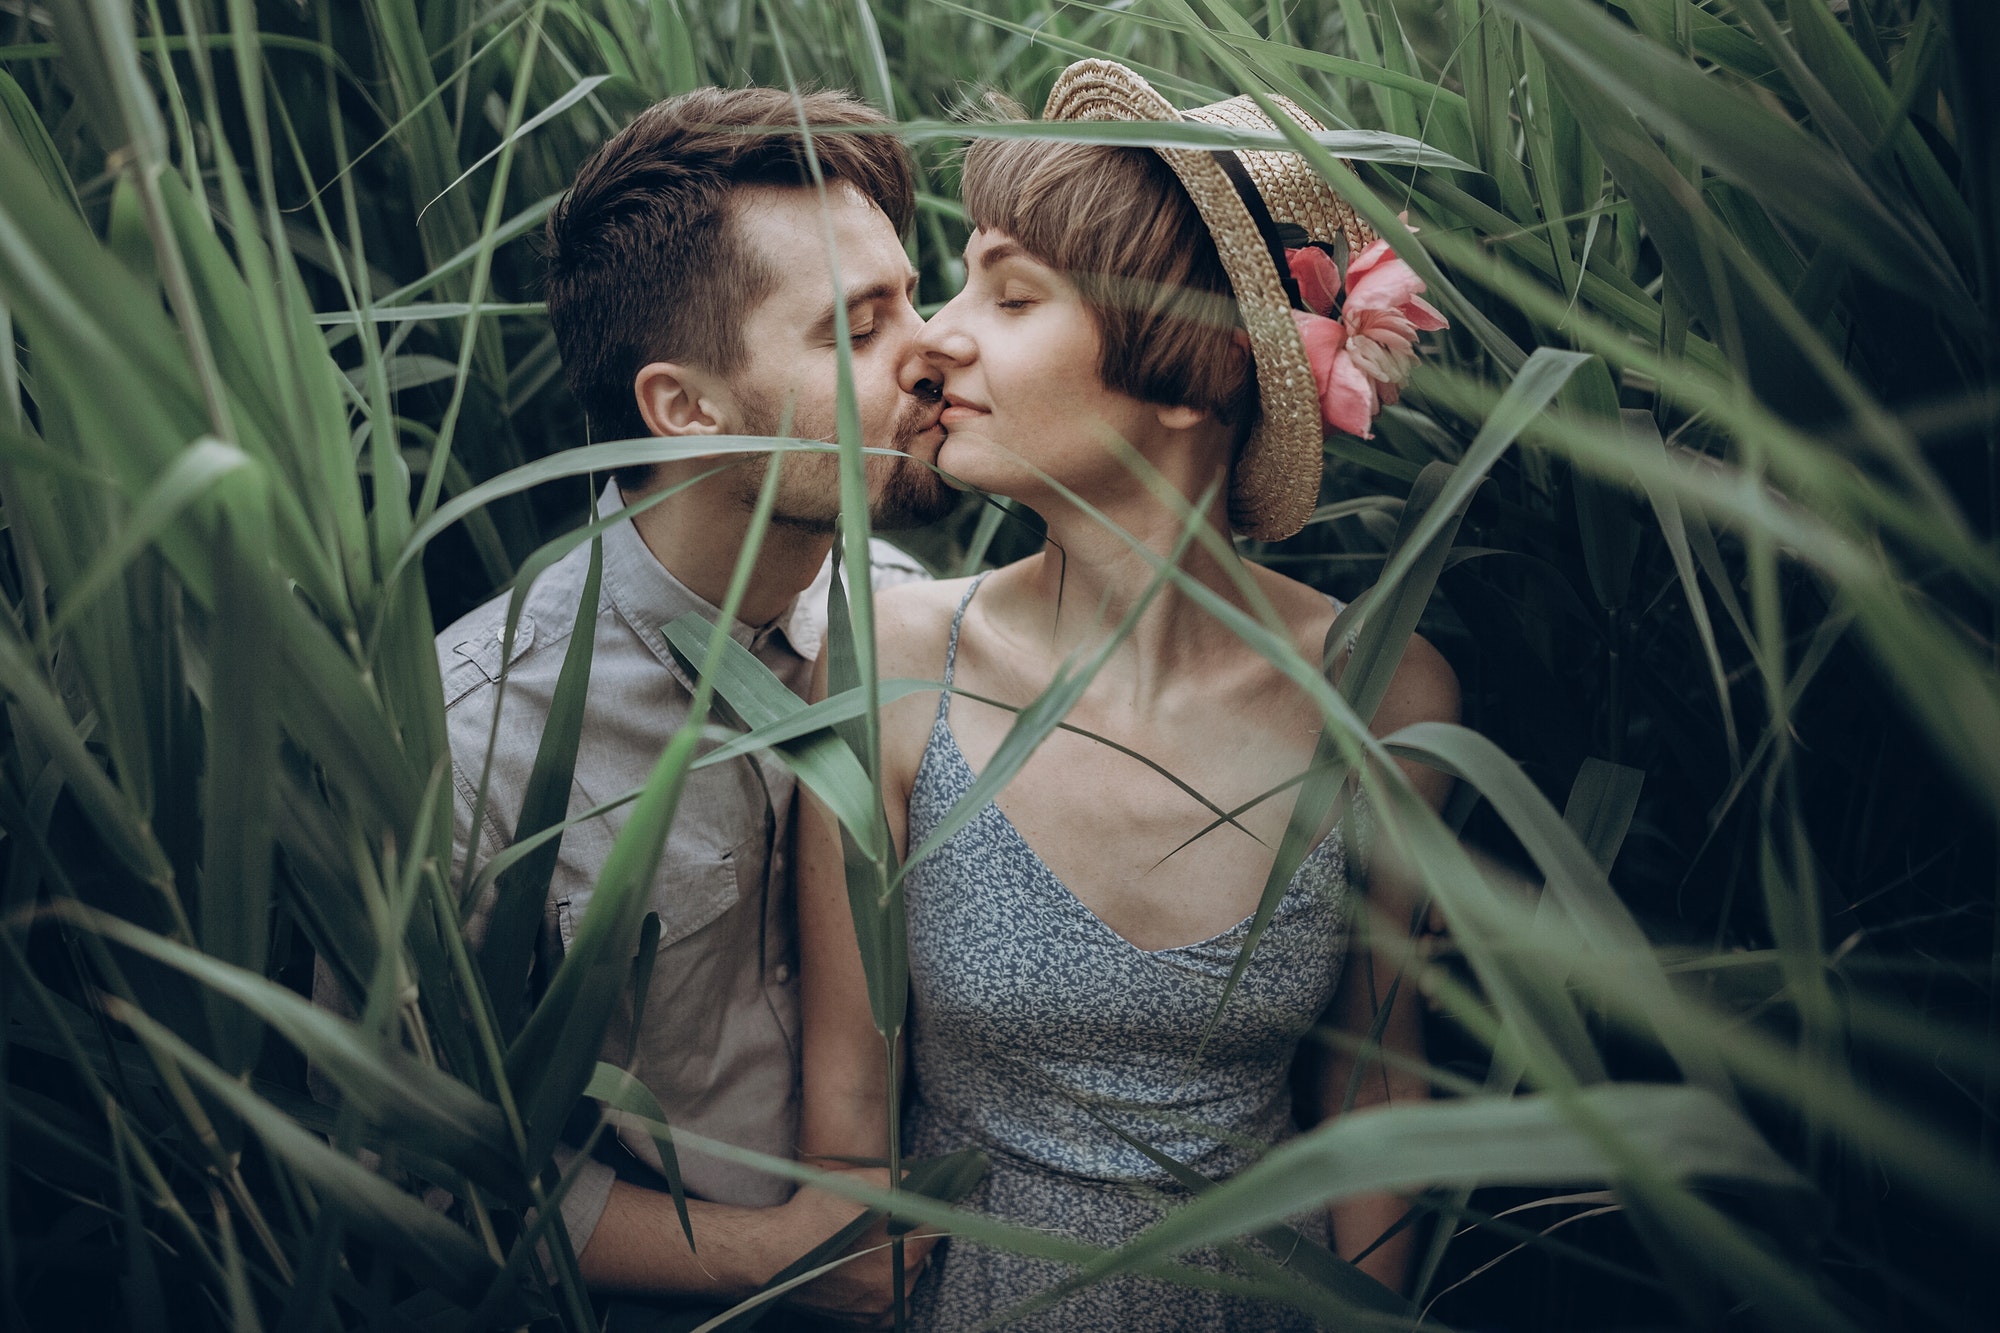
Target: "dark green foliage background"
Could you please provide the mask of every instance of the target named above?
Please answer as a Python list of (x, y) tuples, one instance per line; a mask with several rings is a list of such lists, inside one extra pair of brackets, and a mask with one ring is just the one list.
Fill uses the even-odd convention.
[[(190, 979), (33, 910), (76, 900), (303, 990), (312, 947), (371, 936), (409, 948), (443, 1067), (496, 1096), (431, 981), (451, 972), (443, 943), (372, 918), (439, 840), (413, 813), (436, 753), (421, 646), (587, 516), (589, 481), (557, 464), (427, 541), (410, 573), (389, 567), (426, 507), (585, 442), (538, 301), (538, 221), (588, 152), (645, 104), (703, 82), (852, 87), (915, 127), (925, 191), (911, 243), (927, 304), (947, 299), (962, 278), (951, 121), (995, 89), (1032, 108), (1079, 53), (1129, 60), (1185, 105), (1258, 86), (1290, 95), (1334, 126), (1421, 138), (1471, 169), (1355, 159), (1380, 206), (1419, 225), (1453, 329), (1372, 441), (1331, 440), (1323, 512), (1301, 536), (1254, 553), (1350, 601), (1377, 582), (1426, 466), (1457, 465), (1534, 348), (1596, 352), (1490, 468), (1451, 544), (1422, 626), (1460, 672), (1467, 717), (1585, 837), (1589, 805), (1644, 778), (1609, 844), (1611, 883), (1687, 1004), (1800, 1059), (1776, 1084), (1742, 1081), (1743, 1109), (1771, 1148), (1817, 1186), (1811, 1225), (1750, 1192), (1718, 1208), (1807, 1294), (1760, 1305), (1727, 1243), (1633, 1195), (1523, 1187), (1428, 1193), (1427, 1234), (1514, 1212), (1435, 1249), (1421, 1296), (1453, 1328), (1787, 1327), (1785, 1310), (1824, 1309), (1862, 1328), (1989, 1327), (1996, 1217), (1940, 1200), (1993, 1182), (1999, 1075), (1995, 528), (2000, 524), (2000, 116), (1982, 52), (2000, 48), (1994, 12), (1978, 0), (1303, 0), (1296, 4), (825, 3), (661, 0), (61, 3), (0, 5), (0, 69), (11, 82), (12, 172), (45, 140), (105, 264), (175, 309), (103, 51), (125, 43), (167, 128), (160, 161), (213, 213), (219, 263), (244, 263), (234, 224), (254, 218), (316, 312), (347, 311), (361, 259), (375, 304), (493, 302), (468, 350), (462, 311), (328, 341), (356, 390), (343, 418), (367, 522), (344, 608), (312, 608), (379, 711), (354, 726), (409, 759), (373, 810), (306, 732), (243, 737), (252, 773), (320, 815), (245, 810), (249, 862), (279, 845), (266, 907), (222, 945), (200, 908), (221, 851), (208, 670), (263, 679), (267, 714), (294, 684), (276, 660), (231, 662), (208, 617), (260, 616), (260, 568), (298, 577), (270, 534), (192, 574), (177, 511), (116, 572), (117, 597), (46, 635), (77, 572), (51, 553), (65, 527), (84, 552), (136, 527), (158, 458), (135, 446), (122, 473), (19, 319), (0, 472), (9, 680), (0, 798), (8, 960), (6, 1300), (23, 1327), (242, 1325), (248, 1306), (287, 1326), (426, 1326), (436, 1272), (394, 1266), (375, 1245), (307, 1224), (289, 1159), (202, 1091), (240, 1175), (231, 1187), (170, 1088), (118, 1081), (146, 1052), (87, 1011), (97, 987), (129, 998), (303, 1125), (363, 1141), (303, 1096), (305, 1038), (272, 1039)], [(1475, 1085), (1490, 1079), (1492, 1036), (1449, 991), (1492, 984), (1458, 919), (1422, 971), (1436, 1064)], [(106, 816), (25, 718), (30, 674), (60, 703), (166, 869), (151, 881), (117, 853)], [(1033, 550), (1034, 524), (967, 500), (948, 523), (906, 540), (940, 574)], [(1615, 1081), (1677, 1081), (1675, 1059), (1580, 981), (1576, 1014)], [(1516, 820), (1466, 782), (1445, 815), (1494, 868), (1547, 875)], [(32, 969), (141, 1130), (127, 1146), (23, 983)], [(338, 1302), (301, 1314), (269, 1252), (331, 1265)], [(264, 1249), (217, 1220), (257, 1199), (283, 1234)], [(160, 1191), (126, 1163), (141, 1145), (174, 1166)], [(420, 1022), (373, 1014), (381, 1048), (408, 1044)], [(345, 502), (290, 479), (324, 531)], [(500, 226), (489, 275), (452, 263)], [(337, 913), (315, 902), (351, 879), (379, 885)], [(0, 271), (0, 308), (25, 309), (23, 268)], [(441, 1175), (418, 1138), (402, 1164), (432, 1182)], [(76, 488), (48, 453), (69, 454), (102, 493)], [(73, 264), (59, 277), (78, 291), (117, 283)], [(247, 108), (241, 70), (261, 71), (262, 118)], [(530, 133), (509, 130), (606, 75)], [(542, 1296), (542, 1317), (578, 1324), (582, 1311)], [(253, 26), (263, 41), (247, 64), (229, 36)], [(27, 215), (26, 172), (0, 184)], [(131, 698), (109, 683), (131, 649)], [(0, 250), (43, 253), (10, 229)]]

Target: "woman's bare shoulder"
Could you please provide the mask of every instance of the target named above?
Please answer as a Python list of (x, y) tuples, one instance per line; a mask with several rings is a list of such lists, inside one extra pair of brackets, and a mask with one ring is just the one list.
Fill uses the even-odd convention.
[(934, 675), (940, 671), (952, 620), (972, 580), (971, 578), (910, 582), (882, 590), (875, 598), (879, 668), (881, 675)]
[(1413, 723), (1430, 721), (1457, 722), (1460, 716), (1460, 695), (1457, 675), (1441, 652), (1421, 634), (1412, 634), (1375, 716), (1373, 730), (1378, 734), (1387, 734)]
[[(1412, 634), (1375, 717), (1374, 730), (1380, 735), (1420, 721), (1458, 721), (1460, 696), (1456, 673), (1445, 658), (1422, 634)], [(1323, 650), (1325, 636), (1346, 605), (1329, 595), (1268, 568), (1259, 568), (1264, 587), (1294, 630), (1301, 652), (1314, 661)]]
[(1292, 632), (1292, 636), (1301, 653), (1310, 661), (1320, 661), (1328, 631), (1345, 605), (1326, 593), (1268, 567), (1252, 565), (1261, 588)]

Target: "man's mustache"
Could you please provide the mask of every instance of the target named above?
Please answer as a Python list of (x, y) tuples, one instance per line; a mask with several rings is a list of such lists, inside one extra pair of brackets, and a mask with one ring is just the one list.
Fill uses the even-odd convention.
[(898, 421), (895, 433), (895, 446), (908, 453), (908, 443), (936, 425), (942, 410), (942, 395), (941, 386), (931, 381), (922, 381), (913, 389), (913, 396), (917, 401), (903, 411)]

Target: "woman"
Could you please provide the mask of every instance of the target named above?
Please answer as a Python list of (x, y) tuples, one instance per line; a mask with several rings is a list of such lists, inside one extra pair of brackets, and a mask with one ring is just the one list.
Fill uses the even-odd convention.
[[(924, 360), (945, 396), (943, 470), (1043, 514), (1050, 539), (1042, 553), (977, 579), (897, 588), (877, 600), (880, 674), (944, 680), (942, 698), (906, 697), (882, 710), (883, 800), (902, 855), (924, 840), (990, 761), (1016, 715), (1055, 675), (1099, 653), (1175, 551), (1185, 576), (1238, 609), (1274, 608), (1302, 655), (1316, 661), (1339, 606), (1283, 575), (1182, 541), (1186, 506), (1206, 498), (1215, 528), (1268, 539), (1296, 532), (1317, 503), (1323, 423), (1342, 415), (1360, 429), (1407, 372), (1416, 326), (1439, 327), (1417, 284), (1310, 170), (1286, 153), (1226, 154), (1002, 140), (977, 144), (966, 158), (967, 284), (923, 335)], [(1066, 720), (1036, 751), (1001, 793), (907, 875), (913, 1100), (903, 1124), (913, 1156), (979, 1146), (994, 1162), (968, 1207), (1098, 1246), (1122, 1244), (1186, 1192), (1126, 1135), (1218, 1180), (1293, 1132), (1292, 1071), (1301, 1038), (1322, 1015), (1363, 1032), (1397, 968), (1393, 950), (1342, 971), (1358, 902), (1349, 895), (1349, 820), (1326, 835), (1297, 870), (1214, 1035), (1201, 1040), (1245, 939), (1292, 802), (1273, 796), (1205, 835), (1215, 808), (1234, 809), (1282, 785), (1310, 762), (1321, 718), (1302, 690), (1170, 581), (1111, 650)], [(800, 891), (805, 1036), (804, 1156), (880, 1156), (886, 1130), (886, 1081), (847, 903), (837, 831), (823, 809), (802, 813)], [(1076, 1292), (1018, 1326), (1058, 1329), (1273, 1329), (1312, 1326), (1296, 1310), (1129, 1275)], [(1070, 1270), (955, 1240), (938, 1249), (914, 1296), (915, 1328), (963, 1329), (1052, 1287)], [(1124, 66), (1088, 60), (1066, 71), (1049, 99), (1048, 119), (1174, 119), (1178, 113)], [(1456, 714), (1456, 680), (1433, 648), (1415, 639), (1373, 724), (1378, 733)], [(1351, 1201), (1297, 1225), (1351, 1257), (1377, 1241), (1403, 1210), (1387, 1198)], [(1374, 1066), (1357, 1102), (1425, 1095), (1421, 1081)], [(1313, 1117), (1339, 1109), (1349, 1073), (1337, 1061), (1306, 1089)], [(1389, 1017), (1385, 1045), (1420, 1058), (1421, 1031), (1407, 998)], [(1391, 1286), (1401, 1279), (1408, 1233), (1375, 1248), (1362, 1264)], [(1241, 98), (1188, 118), (1270, 126)], [(1352, 256), (1340, 322), (1320, 314), (1339, 293), (1341, 256)], [(1412, 768), (1419, 790), (1441, 801), (1443, 779)], [(1139, 753), (1201, 794), (1207, 804), (1119, 748)], [(1408, 919), (1408, 903), (1376, 902), (1382, 920)], [(1216, 1253), (1186, 1262), (1231, 1272)]]

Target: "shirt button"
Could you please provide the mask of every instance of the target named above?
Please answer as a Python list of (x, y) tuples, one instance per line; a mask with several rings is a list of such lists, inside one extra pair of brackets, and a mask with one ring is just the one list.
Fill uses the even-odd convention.
[(788, 964), (780, 963), (773, 970), (773, 979), (780, 984), (788, 983), (792, 976), (792, 969)]

